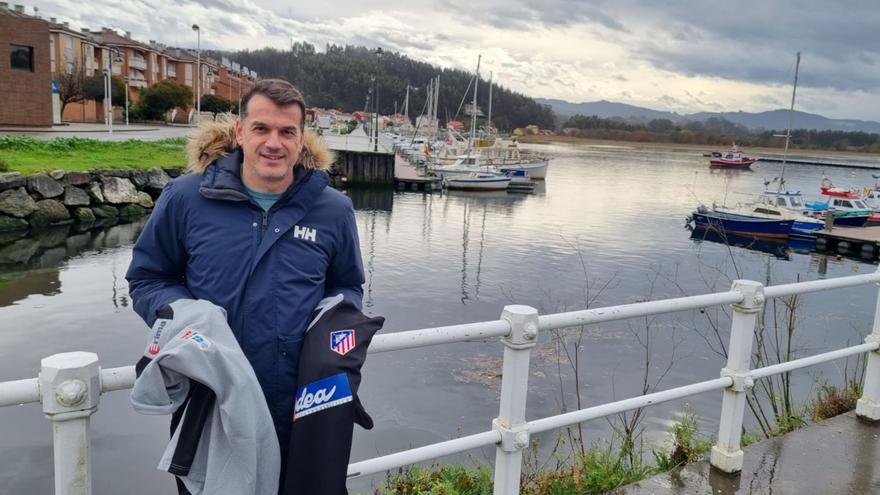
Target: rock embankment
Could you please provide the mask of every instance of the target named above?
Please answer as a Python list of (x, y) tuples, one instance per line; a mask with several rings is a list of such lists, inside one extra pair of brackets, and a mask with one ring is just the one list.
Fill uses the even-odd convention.
[(96, 170), (88, 172), (68, 172), (57, 170), (49, 173), (24, 176), (17, 172), (0, 174), (0, 232), (13, 231), (64, 225), (76, 222), (88, 223), (107, 218), (140, 216), (150, 211), (166, 183), (181, 172), (177, 169), (152, 168), (147, 170)]

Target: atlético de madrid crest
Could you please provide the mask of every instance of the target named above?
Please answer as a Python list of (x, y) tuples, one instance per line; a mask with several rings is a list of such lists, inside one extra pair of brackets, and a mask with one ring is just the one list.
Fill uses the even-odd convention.
[(355, 339), (355, 329), (348, 329), (346, 330), (340, 330), (331, 332), (330, 337), (330, 349), (340, 355), (345, 355), (354, 348), (356, 344)]

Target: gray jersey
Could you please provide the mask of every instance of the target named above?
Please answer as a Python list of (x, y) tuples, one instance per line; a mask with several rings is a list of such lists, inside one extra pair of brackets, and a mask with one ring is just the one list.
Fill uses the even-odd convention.
[[(145, 414), (172, 414), (186, 400), (195, 382), (201, 383), (216, 395), (210, 413), (206, 414), (192, 461), (181, 478), (192, 495), (235, 494), (273, 495), (278, 493), (280, 466), (280, 452), (277, 437), (265, 398), (252, 368), (242, 352), (228, 324), (223, 309), (207, 301), (197, 300), (178, 300), (170, 305), (173, 312), (173, 319), (156, 319), (142, 360), (138, 367), (141, 371), (132, 390), (131, 401), (136, 411)], [(190, 421), (180, 421), (160, 461), (158, 469), (180, 475), (179, 467), (173, 464), (175, 453), (186, 446), (178, 445), (181, 438), (193, 438), (192, 432), (180, 432)]]

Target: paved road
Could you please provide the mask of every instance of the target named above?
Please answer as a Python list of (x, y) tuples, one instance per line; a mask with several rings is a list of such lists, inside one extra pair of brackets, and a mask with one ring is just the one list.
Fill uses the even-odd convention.
[(68, 125), (54, 126), (46, 129), (36, 128), (0, 127), (0, 135), (25, 135), (40, 139), (50, 139), (58, 137), (74, 137), (116, 141), (135, 139), (140, 140), (151, 141), (179, 137), (185, 137), (195, 128), (184, 126), (166, 126), (162, 125), (154, 126), (134, 125), (114, 124), (112, 136), (107, 130), (107, 126), (101, 124), (73, 123)]

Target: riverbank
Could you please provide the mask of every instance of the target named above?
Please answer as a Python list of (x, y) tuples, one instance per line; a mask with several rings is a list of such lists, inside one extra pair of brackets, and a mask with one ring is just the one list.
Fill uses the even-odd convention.
[[(605, 147), (614, 147), (664, 150), (706, 153), (723, 149), (726, 146), (662, 142), (648, 142), (594, 139), (560, 135), (530, 135), (517, 137), (518, 142), (525, 144), (572, 144)], [(820, 157), (846, 157), (864, 159), (875, 159), (880, 161), (880, 153), (811, 149), (789, 148), (789, 155), (806, 155)], [(753, 153), (782, 154), (783, 148), (768, 147), (741, 147), (746, 151)]]

